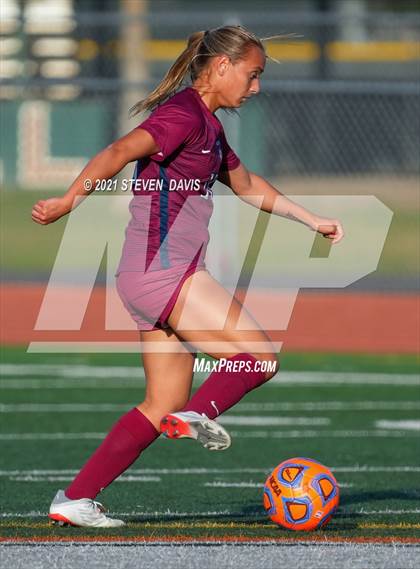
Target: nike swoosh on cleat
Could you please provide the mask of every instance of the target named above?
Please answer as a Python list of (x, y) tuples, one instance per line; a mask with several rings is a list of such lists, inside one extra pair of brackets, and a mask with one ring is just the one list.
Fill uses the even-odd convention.
[(201, 153), (206, 154), (211, 152), (211, 149), (207, 150), (201, 150)]

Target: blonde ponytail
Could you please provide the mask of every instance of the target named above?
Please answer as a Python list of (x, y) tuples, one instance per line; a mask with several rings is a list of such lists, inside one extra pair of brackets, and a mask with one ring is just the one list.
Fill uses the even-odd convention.
[(187, 47), (179, 56), (156, 88), (144, 99), (135, 104), (129, 111), (131, 117), (145, 110), (150, 111), (154, 109), (161, 102), (165, 100), (179, 88), (190, 68), (191, 63), (197, 54), (201, 43), (205, 35), (205, 31), (200, 31), (194, 33), (189, 37)]
[(264, 47), (260, 39), (254, 34), (241, 26), (225, 26), (212, 30), (195, 32), (189, 37), (187, 46), (168, 71), (163, 79), (155, 89), (144, 99), (135, 104), (130, 110), (130, 117), (145, 110), (151, 111), (173, 94), (180, 87), (188, 73), (192, 81), (196, 80), (208, 64), (211, 57), (223, 54), (227, 55), (234, 64), (239, 60), (245, 57), (248, 50), (251, 46), (257, 46), (265, 53)]

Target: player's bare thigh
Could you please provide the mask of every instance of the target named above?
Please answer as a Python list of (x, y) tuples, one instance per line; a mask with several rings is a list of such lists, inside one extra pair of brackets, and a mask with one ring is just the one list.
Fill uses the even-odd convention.
[(177, 301), (168, 319), (170, 325), (180, 337), (194, 345), (197, 350), (210, 355), (218, 359), (241, 353), (248, 353), (260, 360), (272, 361), (276, 359), (274, 347), (266, 334), (243, 306), (206, 271), (200, 271), (188, 278), (185, 282), (178, 297)]
[(177, 337), (171, 329), (159, 330), (140, 332), (140, 336), (142, 343), (142, 354), (146, 380), (146, 392), (144, 401), (136, 407), (158, 428), (161, 419), (165, 414), (182, 409), (190, 398), (193, 373), (193, 365), (195, 354), (191, 353)]

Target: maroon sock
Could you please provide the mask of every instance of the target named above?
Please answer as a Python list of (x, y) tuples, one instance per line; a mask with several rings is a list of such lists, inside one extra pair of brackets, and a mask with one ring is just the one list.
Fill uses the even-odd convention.
[(265, 381), (265, 373), (260, 371), (255, 371), (255, 364), (257, 360), (251, 355), (242, 353), (224, 360), (225, 364), (220, 370), (213, 371), (208, 378), (199, 388), (184, 408), (183, 411), (195, 411), (199, 413), (205, 413), (209, 418), (213, 419), (234, 405), (247, 393)]
[(65, 490), (65, 494), (69, 499), (94, 498), (106, 487), (122, 473), (137, 459), (141, 452), (145, 449), (158, 437), (159, 433), (148, 419), (137, 408), (133, 408), (120, 418), (98, 448), (82, 468), (68, 488)]

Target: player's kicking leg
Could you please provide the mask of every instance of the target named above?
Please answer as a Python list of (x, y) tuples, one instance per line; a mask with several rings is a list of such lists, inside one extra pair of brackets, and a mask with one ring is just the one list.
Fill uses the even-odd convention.
[[(192, 412), (188, 413), (182, 412), (188, 402), (190, 397), (193, 373), (193, 365), (195, 357), (181, 342), (173, 332), (154, 331), (152, 332), (141, 332), (141, 339), (144, 350), (143, 357), (143, 363), (147, 380), (145, 401), (138, 407), (142, 412), (147, 414), (160, 428), (160, 433), (169, 438), (189, 438), (196, 439), (207, 448), (214, 450), (221, 450), (230, 446), (230, 437), (223, 427), (206, 416)], [(169, 346), (168, 354), (156, 353), (148, 349), (149, 341), (154, 347), (158, 341), (162, 344), (162, 352), (166, 342)], [(168, 409), (173, 412), (168, 414)]]
[[(160, 425), (160, 433), (170, 438), (191, 438), (196, 439), (209, 449), (219, 450), (230, 447), (230, 438), (227, 432), (218, 423), (200, 414), (182, 412), (190, 399), (193, 374), (193, 367), (195, 356), (181, 341), (177, 335), (167, 329), (166, 332), (159, 330), (151, 332), (141, 332), (140, 336), (143, 347), (143, 363), (147, 380), (145, 401), (138, 407), (142, 412), (147, 414), (156, 425)], [(158, 342), (163, 347), (161, 352), (153, 353)], [(165, 344), (169, 345), (166, 353)], [(148, 348), (149, 342), (153, 347)], [(168, 417), (167, 423), (163, 418)], [(172, 413), (168, 414), (169, 409)]]
[[(232, 444), (230, 437), (223, 427), (214, 419), (236, 404), (247, 393), (274, 376), (278, 369), (278, 364), (273, 346), (266, 335), (238, 301), (205, 271), (200, 271), (185, 281), (174, 307), (168, 319), (169, 324), (178, 336), (201, 352), (206, 353), (219, 360), (219, 364), (184, 407), (180, 410), (163, 416), (160, 425), (161, 432), (170, 439), (189, 438), (198, 440), (204, 447), (213, 450), (225, 450)], [(240, 321), (245, 333), (238, 329), (237, 324)], [(211, 303), (203, 303), (202, 298), (211, 299)], [(207, 330), (204, 337), (201, 330)]]

